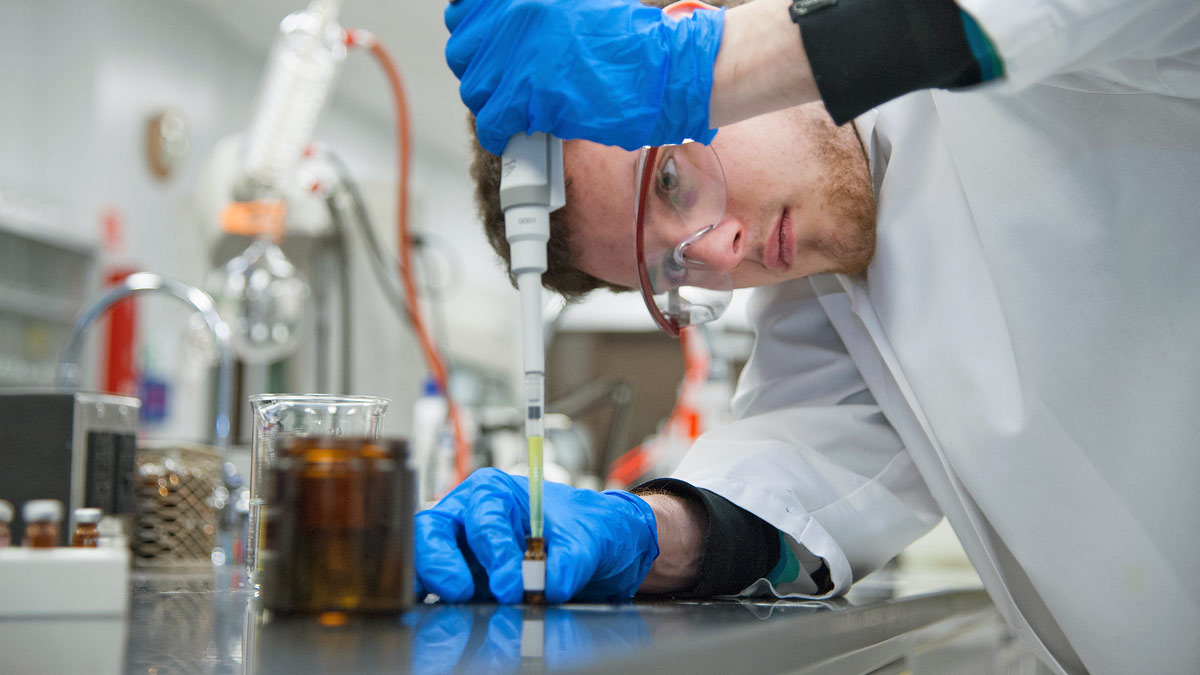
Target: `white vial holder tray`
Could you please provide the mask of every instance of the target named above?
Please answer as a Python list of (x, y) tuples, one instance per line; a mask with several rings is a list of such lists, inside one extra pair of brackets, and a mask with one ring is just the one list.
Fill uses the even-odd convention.
[(125, 548), (73, 548), (65, 547), (46, 549), (13, 547), (0, 549), (0, 618), (87, 616), (118, 616), (126, 614), (128, 609), (130, 553)]

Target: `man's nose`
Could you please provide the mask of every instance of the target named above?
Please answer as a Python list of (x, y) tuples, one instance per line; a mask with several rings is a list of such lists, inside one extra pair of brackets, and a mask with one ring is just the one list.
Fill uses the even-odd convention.
[(727, 217), (715, 227), (685, 246), (683, 253), (687, 260), (698, 262), (711, 269), (728, 273), (732, 272), (746, 255), (747, 243), (744, 225), (736, 218)]

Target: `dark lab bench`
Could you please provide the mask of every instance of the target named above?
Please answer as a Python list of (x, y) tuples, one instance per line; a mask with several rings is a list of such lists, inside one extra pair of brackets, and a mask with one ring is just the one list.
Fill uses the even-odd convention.
[[(647, 673), (933, 673), (1044, 672), (1008, 634), (986, 594), (978, 588), (914, 590), (902, 575), (877, 573), (854, 587), (848, 596), (831, 601), (722, 600), (699, 602), (638, 602), (616, 605), (576, 604), (543, 608), (517, 606), (421, 604), (398, 618), (353, 618), (340, 625), (337, 616), (273, 618), (260, 610), (251, 590), (237, 585), (237, 574), (229, 568), (216, 568), (216, 574), (133, 574), (129, 616), (90, 622), (102, 633), (125, 640), (123, 647), (93, 661), (88, 671), (164, 675), (178, 673), (217, 674), (398, 673), (511, 673), (516, 672)], [(55, 630), (59, 645), (65, 633)]]

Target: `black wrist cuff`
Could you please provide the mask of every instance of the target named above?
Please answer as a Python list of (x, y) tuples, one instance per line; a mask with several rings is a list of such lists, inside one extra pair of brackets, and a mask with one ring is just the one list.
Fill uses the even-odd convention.
[(737, 593), (768, 574), (777, 564), (780, 554), (780, 537), (775, 528), (758, 517), (711, 491), (699, 488), (677, 479), (663, 478), (644, 483), (633, 490), (634, 494), (664, 493), (684, 499), (704, 510), (707, 517), (707, 525), (696, 579), (691, 586), (668, 595), (681, 598), (695, 598)]
[(950, 88), (968, 86), (982, 81), (980, 65), (973, 54), (964, 28), (961, 11), (953, 0), (796, 0), (791, 11), (792, 18), (799, 26), (816, 84), (829, 113), (837, 124), (844, 124), (871, 108), (910, 92), (930, 88)]

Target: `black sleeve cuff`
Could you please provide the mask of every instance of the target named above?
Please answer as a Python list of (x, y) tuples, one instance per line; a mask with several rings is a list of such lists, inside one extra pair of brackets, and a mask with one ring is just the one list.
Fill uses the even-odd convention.
[(796, 0), (802, 11), (793, 8), (793, 19), (799, 26), (816, 84), (829, 114), (838, 125), (843, 124), (874, 107), (912, 91), (930, 88), (951, 88), (968, 86), (982, 82), (981, 68), (973, 53), (964, 28), (961, 11), (953, 0)]
[(680, 598), (695, 598), (737, 593), (759, 579), (767, 576), (779, 561), (781, 541), (777, 530), (763, 520), (713, 492), (693, 486), (677, 479), (663, 478), (644, 483), (633, 490), (634, 494), (665, 493), (687, 500), (706, 511), (707, 525), (697, 578), (691, 586), (669, 595)]

